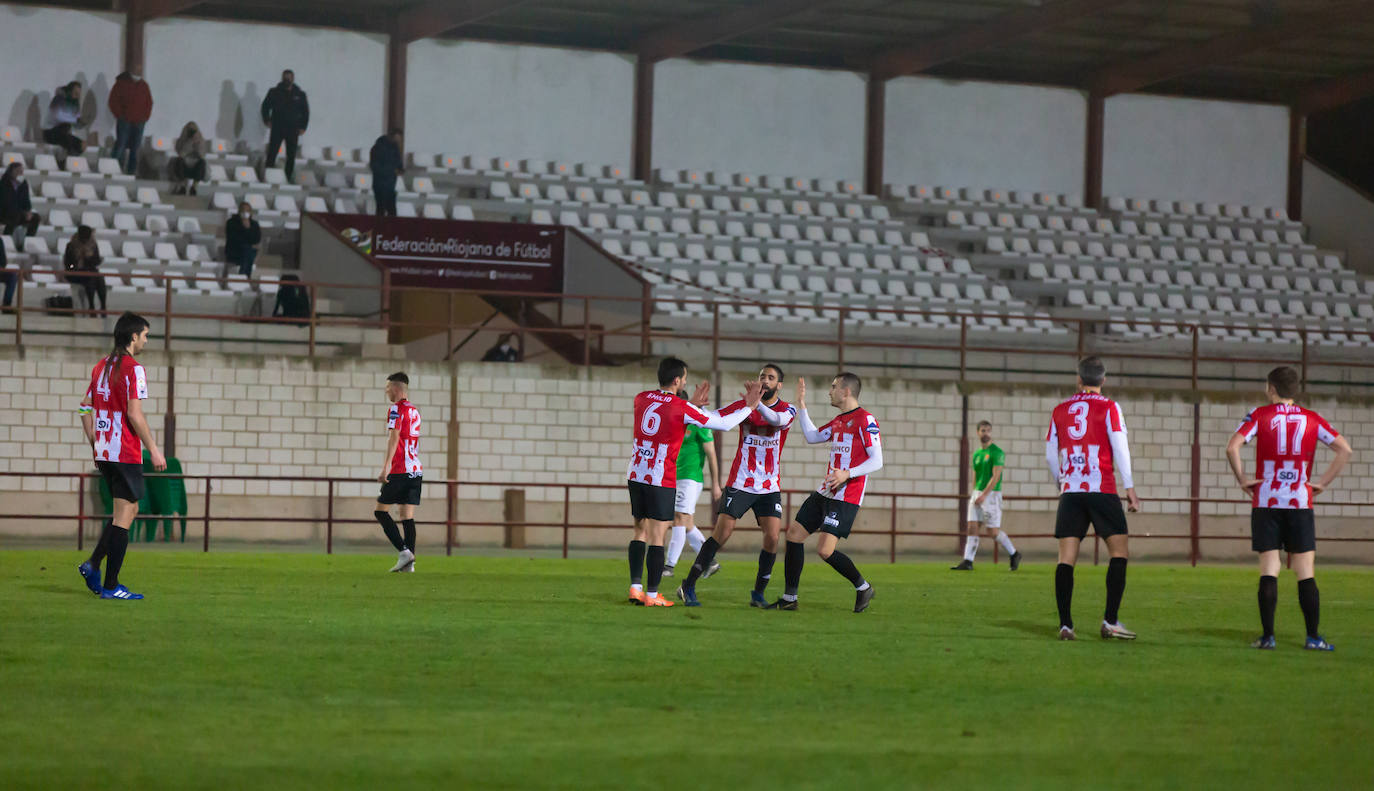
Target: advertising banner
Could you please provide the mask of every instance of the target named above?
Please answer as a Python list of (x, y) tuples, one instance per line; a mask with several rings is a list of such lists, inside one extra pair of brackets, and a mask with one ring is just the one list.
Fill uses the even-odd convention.
[(564, 289), (564, 231), (560, 226), (374, 216), (354, 214), (315, 214), (315, 218), (389, 271), (393, 286), (547, 293), (562, 293)]

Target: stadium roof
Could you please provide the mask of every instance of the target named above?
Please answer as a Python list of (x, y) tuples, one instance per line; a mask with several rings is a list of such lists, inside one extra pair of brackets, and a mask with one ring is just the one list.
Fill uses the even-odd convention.
[(398, 31), (408, 40), (433, 36), (580, 47), (641, 54), (653, 59), (684, 57), (850, 69), (890, 77), (916, 73), (942, 77), (1070, 86), (1105, 94), (1139, 91), (1179, 95), (1302, 104), (1315, 90), (1324, 107), (1344, 96), (1374, 93), (1374, 0), (717, 0), (247, 0), (199, 2), (184, 0), (74, 0), (56, 5), (97, 10), (134, 6), (147, 18), (167, 15), (327, 26), (386, 33)]

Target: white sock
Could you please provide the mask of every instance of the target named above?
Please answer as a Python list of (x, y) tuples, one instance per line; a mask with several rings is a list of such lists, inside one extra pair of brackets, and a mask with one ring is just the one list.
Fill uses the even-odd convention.
[(784, 593), (781, 598), (782, 600), (790, 602), (797, 601), (797, 594), (788, 594)]
[(865, 580), (860, 586), (856, 588), (856, 591), (860, 592), (868, 589), (872, 586)]
[(974, 560), (978, 550), (980, 541), (979, 537), (975, 536), (971, 536), (966, 539), (966, 547), (964, 553), (964, 559), (972, 563)]
[(699, 529), (694, 526), (686, 533), (686, 538), (689, 545), (694, 552), (700, 551), (705, 541), (705, 536)]
[(999, 530), (996, 537), (997, 542), (1002, 549), (1010, 555), (1016, 553), (1014, 546), (1005, 532)]
[(685, 544), (686, 526), (674, 524), (671, 528), (671, 532), (667, 550), (665, 560), (667, 566), (675, 566), (680, 558)]
[(631, 589), (641, 591), (643, 590), (643, 585), (640, 583), (631, 583)]

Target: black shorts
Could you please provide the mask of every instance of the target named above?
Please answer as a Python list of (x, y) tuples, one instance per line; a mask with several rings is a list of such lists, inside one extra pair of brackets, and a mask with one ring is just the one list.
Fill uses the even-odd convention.
[(1061, 494), (1058, 509), (1055, 528), (1055, 537), (1085, 539), (1090, 523), (1099, 538), (1128, 534), (1126, 516), (1119, 497), (1115, 494), (1086, 492)]
[(407, 505), (418, 506), (421, 500), (422, 476), (412, 476), (405, 473), (399, 474), (389, 474), (387, 482), (382, 485), (378, 498), (378, 502), (385, 505)]
[(1290, 553), (1315, 551), (1315, 528), (1314, 511), (1309, 509), (1254, 508), (1251, 517), (1252, 551), (1263, 552), (1283, 549)]
[(809, 534), (818, 531), (831, 534), (841, 538), (848, 538), (859, 510), (859, 505), (826, 497), (818, 493), (813, 492), (796, 512), (794, 521), (805, 529)]
[(142, 464), (97, 461), (96, 464), (106, 483), (113, 498), (138, 504), (144, 497), (145, 489)]
[(670, 522), (674, 519), (675, 511), (676, 489), (672, 487), (656, 486), (637, 481), (627, 481), (632, 515), (635, 520), (646, 519), (665, 522)]
[(766, 518), (783, 518), (782, 498), (780, 492), (773, 492), (761, 494), (752, 493), (734, 488), (726, 488), (722, 494), (718, 513), (726, 515), (734, 519), (739, 519), (752, 509), (756, 520)]

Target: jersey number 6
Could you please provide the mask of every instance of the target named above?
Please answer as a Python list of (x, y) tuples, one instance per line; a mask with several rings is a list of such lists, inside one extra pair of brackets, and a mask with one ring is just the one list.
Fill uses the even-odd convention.
[(657, 410), (662, 406), (660, 403), (651, 403), (646, 409), (643, 415), (641, 423), (641, 430), (644, 435), (649, 436), (653, 436), (657, 434), (661, 423), (662, 418), (657, 414)]

